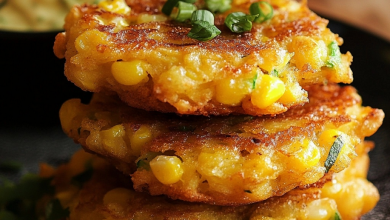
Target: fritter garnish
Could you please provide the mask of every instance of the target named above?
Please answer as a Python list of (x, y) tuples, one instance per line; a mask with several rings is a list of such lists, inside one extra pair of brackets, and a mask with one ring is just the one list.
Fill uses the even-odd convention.
[[(232, 113), (255, 115), (272, 115), (282, 113), (294, 106), (308, 102), (307, 93), (302, 87), (314, 84), (339, 83), (352, 83), (352, 73), (349, 66), (353, 58), (350, 53), (341, 54), (339, 47), (343, 40), (327, 28), (328, 21), (318, 16), (308, 9), (305, 3), (291, 0), (271, 0), (269, 5), (273, 10), (272, 17), (260, 23), (253, 21), (254, 17), (246, 18), (244, 14), (249, 14), (250, 1), (233, 1), (231, 9), (215, 15), (214, 25), (221, 33), (210, 40), (202, 41), (187, 36), (191, 32), (201, 32), (202, 25), (207, 26), (212, 24), (203, 21), (179, 22), (160, 12), (165, 2), (160, 0), (138, 1), (128, 1), (116, 0), (103, 2), (98, 5), (89, 5), (75, 6), (66, 18), (65, 32), (57, 35), (54, 47), (55, 54), (60, 58), (66, 57), (65, 74), (68, 79), (84, 90), (101, 93), (116, 93), (128, 105), (141, 109), (182, 114), (209, 115), (226, 115)], [(226, 17), (233, 12), (240, 12), (233, 20), (245, 19), (253, 26), (240, 33), (234, 33), (229, 29), (241, 29), (232, 21), (226, 22)], [(196, 2), (197, 9), (205, 8), (203, 2)]]

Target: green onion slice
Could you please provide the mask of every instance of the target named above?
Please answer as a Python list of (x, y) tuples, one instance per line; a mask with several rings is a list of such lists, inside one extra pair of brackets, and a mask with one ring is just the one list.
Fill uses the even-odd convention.
[[(178, 5), (179, 1), (180, 0), (167, 0), (167, 2), (163, 5), (162, 10), (162, 11), (165, 15), (170, 16), (172, 12), (173, 9)], [(196, 2), (196, 0), (181, 0), (181, 2), (190, 3), (192, 4)]]
[(333, 41), (328, 45), (329, 57), (326, 63), (326, 65), (327, 67), (332, 68), (339, 64), (341, 61), (341, 55), (339, 47), (336, 41)]
[(228, 15), (225, 20), (225, 24), (232, 32), (237, 33), (241, 33), (246, 31), (250, 31), (252, 27), (252, 21), (259, 15), (246, 15), (245, 13), (241, 12), (235, 12)]
[(273, 8), (269, 3), (264, 1), (262, 1), (258, 2), (252, 3), (249, 9), (251, 15), (259, 15), (254, 21), (254, 22), (261, 23), (268, 20), (272, 18), (273, 14)]
[(231, 7), (232, 0), (205, 0), (206, 6), (211, 12), (216, 13), (222, 13), (232, 8)]
[(339, 154), (341, 150), (344, 145), (344, 140), (343, 142), (342, 136), (338, 136), (334, 142), (331, 147), (327, 158), (324, 165), (326, 169), (326, 173), (329, 172), (329, 171), (336, 161)]
[(206, 21), (195, 21), (191, 23), (193, 23), (193, 26), (191, 30), (188, 34), (188, 37), (202, 41), (205, 41), (210, 40), (214, 38), (222, 32), (215, 26)]
[(170, 16), (174, 19), (180, 22), (184, 22), (186, 20), (190, 19), (192, 15), (192, 13), (196, 10), (196, 6), (192, 4), (181, 1), (179, 1), (176, 6), (177, 10), (172, 10), (174, 11)]
[(205, 21), (212, 25), (214, 25), (214, 16), (210, 11), (206, 10), (197, 10), (193, 12), (191, 18), (191, 23), (194, 23), (196, 21)]

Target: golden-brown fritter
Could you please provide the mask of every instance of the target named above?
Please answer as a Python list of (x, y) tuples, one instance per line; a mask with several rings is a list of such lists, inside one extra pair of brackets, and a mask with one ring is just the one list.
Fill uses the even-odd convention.
[(106, 158), (120, 170), (132, 176), (136, 191), (147, 191), (153, 195), (165, 194), (174, 199), (223, 205), (233, 205), (253, 203), (274, 196), (280, 196), (293, 189), (317, 182), (327, 173), (337, 173), (346, 168), (355, 156), (355, 147), (363, 141), (364, 137), (372, 135), (381, 125), (384, 115), (381, 110), (361, 106), (361, 99), (352, 86), (341, 87), (335, 84), (326, 86), (315, 86), (308, 88), (310, 103), (303, 106), (292, 108), (287, 112), (273, 117), (267, 116), (259, 117), (240, 115), (206, 117), (202, 116), (180, 116), (140, 110), (129, 107), (113, 97), (103, 97), (96, 95), (88, 105), (83, 104), (77, 99), (71, 99), (64, 103), (60, 111), (61, 124), (65, 133), (83, 146), (86, 150)]
[[(54, 173), (54, 184), (56, 188), (56, 194), (64, 208), (69, 208), (70, 214), (69, 220), (105, 220), (154, 219), (190, 219), (214, 219), (231, 220), (280, 219), (298, 219), (302, 220), (323, 219), (332, 219), (337, 212), (343, 220), (350, 220), (357, 219), (372, 209), (380, 198), (377, 189), (366, 178), (369, 162), (367, 152), (369, 145), (359, 145), (359, 155), (346, 170), (334, 175), (333, 180), (328, 182), (321, 188), (295, 189), (281, 197), (274, 197), (262, 202), (241, 206), (218, 206), (199, 203), (192, 203), (169, 199), (163, 196), (151, 196), (147, 194), (136, 192), (130, 187), (131, 181), (129, 177), (122, 174), (106, 162), (82, 151), (76, 153), (68, 164), (62, 166)], [(91, 179), (86, 182), (79, 189), (70, 180), (84, 171), (86, 163), (93, 167), (93, 174)], [(40, 174), (48, 177), (48, 172), (43, 169)]]
[[(141, 109), (184, 114), (207, 115), (224, 115), (232, 113), (255, 115), (271, 115), (281, 113), (294, 106), (308, 102), (307, 93), (303, 87), (308, 85), (330, 83), (352, 83), (352, 73), (349, 66), (353, 58), (350, 53), (341, 54), (338, 46), (342, 44), (342, 39), (327, 28), (328, 21), (318, 16), (307, 8), (305, 1), (283, 0), (269, 0), (275, 11), (272, 19), (263, 23), (254, 23), (251, 31), (240, 34), (232, 33), (224, 24), (225, 16), (234, 11), (241, 11), (247, 13), (251, 1), (233, 1), (232, 9), (215, 17), (215, 24), (223, 33), (211, 40), (204, 42), (187, 37), (191, 25), (170, 20), (160, 10), (165, 1), (158, 0), (140, 1), (128, 0), (126, 5), (120, 0), (102, 2), (99, 6), (93, 5), (74, 6), (65, 21), (65, 32), (58, 34), (54, 46), (55, 55), (60, 58), (66, 57), (65, 74), (68, 79), (84, 90), (101, 93), (116, 93), (128, 105)], [(106, 6), (122, 2), (121, 6), (116, 5)], [(202, 7), (201, 2), (197, 2), (198, 8)]]

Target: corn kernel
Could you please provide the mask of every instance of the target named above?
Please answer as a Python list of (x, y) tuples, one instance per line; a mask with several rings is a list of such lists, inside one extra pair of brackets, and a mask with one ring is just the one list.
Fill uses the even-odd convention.
[(167, 185), (169, 184), (173, 184), (179, 181), (181, 178), (183, 174), (182, 162), (179, 158), (175, 156), (170, 156), (160, 155), (156, 157), (150, 162), (150, 166), (153, 173), (156, 178), (162, 183)]
[(288, 87), (287, 86), (285, 92), (278, 101), (281, 103), (285, 104), (289, 103), (293, 103), (297, 101), (298, 97), (303, 96), (301, 88), (297, 85), (292, 85)]
[(293, 55), (292, 61), (296, 66), (297, 68), (302, 69), (307, 63), (314, 69), (319, 69), (324, 66), (327, 58), (328, 49), (324, 41), (321, 40), (317, 41), (309, 37), (305, 36), (298, 36), (294, 38), (289, 46), (290, 52), (294, 52), (294, 57)]
[(277, 101), (285, 92), (285, 86), (283, 82), (278, 78), (273, 76), (267, 75), (260, 75), (257, 80), (255, 90), (252, 92), (251, 99), (252, 104), (257, 107), (263, 109), (271, 105)]
[(291, 145), (289, 151), (289, 153), (293, 154), (294, 158), (290, 158), (290, 167), (291, 167), (297, 170), (302, 171), (306, 170), (308, 168), (315, 166), (320, 160), (321, 159), (320, 152), (319, 148), (311, 141), (307, 139), (305, 139), (301, 142), (296, 142)]
[(243, 98), (250, 92), (249, 88), (249, 84), (246, 86), (243, 84), (234, 79), (222, 79), (224, 80), (220, 80), (216, 86), (216, 100), (221, 103), (234, 106), (240, 104)]
[(152, 139), (152, 134), (150, 126), (142, 125), (139, 129), (130, 136), (130, 144), (131, 148), (134, 152), (136, 155), (140, 155), (143, 145), (148, 142)]
[(102, 130), (100, 133), (102, 139), (102, 143), (105, 150), (119, 157), (122, 157), (126, 155), (127, 151), (127, 147), (125, 142), (123, 138), (125, 134), (125, 131), (123, 125), (116, 125), (111, 128), (106, 130)]
[(95, 29), (91, 30), (88, 30), (83, 33), (76, 38), (75, 43), (75, 47), (76, 49), (79, 53), (84, 52), (96, 51), (96, 46), (99, 45), (108, 45), (109, 43), (107, 39), (107, 35), (103, 32), (101, 32)]
[(141, 82), (142, 81), (147, 80), (148, 73), (146, 71), (146, 62), (139, 60), (135, 60), (128, 62), (120, 61), (114, 62), (111, 67), (111, 69), (113, 76), (117, 82), (123, 85), (135, 85)]
[(198, 169), (197, 167), (198, 172), (205, 176), (214, 176), (223, 178), (231, 175), (238, 172), (241, 168), (240, 156), (237, 152), (233, 151), (225, 150), (216, 150), (214, 151), (203, 151), (199, 154), (198, 159)]
[(161, 15), (142, 14), (137, 17), (137, 23), (139, 24), (143, 23), (152, 22), (165, 21), (167, 20), (167, 16)]
[(103, 204), (107, 205), (110, 204), (117, 203), (123, 206), (124, 207), (129, 204), (129, 203), (134, 197), (133, 193), (128, 189), (118, 187), (120, 188), (115, 188), (109, 191), (104, 195), (103, 200)]
[(343, 134), (344, 133), (336, 129), (329, 129), (325, 131), (321, 133), (321, 134), (318, 141), (320, 146), (324, 147), (327, 149), (327, 153), (335, 141), (337, 137)]
[(307, 219), (314, 220), (326, 220), (333, 219), (337, 210), (337, 206), (335, 201), (327, 198), (316, 200), (315, 200), (311, 202), (307, 205), (306, 210)]
[(98, 7), (110, 12), (121, 14), (125, 14), (129, 13), (131, 9), (130, 8), (126, 3), (124, 0), (107, 0), (100, 2), (98, 5)]

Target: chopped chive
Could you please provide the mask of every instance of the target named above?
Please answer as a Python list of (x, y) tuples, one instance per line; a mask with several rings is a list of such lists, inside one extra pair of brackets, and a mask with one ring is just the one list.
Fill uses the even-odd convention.
[(188, 37), (202, 41), (205, 41), (210, 40), (214, 38), (222, 32), (216, 27), (217, 26), (211, 24), (206, 21), (195, 21), (194, 23), (193, 21), (193, 26), (189, 33), (188, 32)]
[(336, 211), (334, 216), (333, 220), (342, 220), (342, 219), (338, 211)]
[(334, 142), (331, 147), (327, 158), (324, 165), (326, 169), (326, 173), (328, 172), (335, 163), (340, 152), (342, 147), (344, 146), (344, 142), (343, 141), (342, 136), (338, 136)]
[(252, 80), (252, 89), (255, 89), (256, 83), (256, 81), (258, 77), (258, 72), (257, 72)]
[(273, 14), (273, 8), (269, 3), (264, 1), (262, 1), (258, 2), (252, 3), (249, 9), (251, 15), (260, 15), (253, 21), (257, 23), (261, 23), (272, 18)]
[(216, 13), (222, 13), (232, 8), (231, 7), (232, 0), (205, 0), (206, 6), (211, 12)]
[(191, 17), (193, 13), (196, 9), (196, 6), (192, 4), (180, 1), (179, 1), (176, 6), (177, 9), (174, 14), (173, 12), (170, 16), (174, 19), (180, 22), (183, 22), (191, 18)]
[(279, 77), (279, 74), (277, 70), (275, 69), (273, 69), (270, 74), (272, 76)]
[(246, 15), (245, 13), (241, 12), (233, 12), (227, 16), (225, 20), (225, 24), (232, 32), (237, 33), (241, 33), (246, 31), (250, 31), (252, 27), (252, 21), (259, 15)]
[(150, 166), (149, 165), (145, 160), (146, 159), (141, 159), (137, 161), (136, 166), (136, 167), (141, 169), (150, 170)]
[(211, 24), (212, 25), (214, 25), (214, 16), (210, 11), (206, 10), (197, 10), (193, 12), (191, 18), (191, 23), (194, 23), (196, 21), (205, 21)]
[(328, 45), (329, 57), (326, 63), (326, 66), (330, 68), (333, 68), (341, 62), (341, 55), (339, 47), (336, 41), (333, 41)]

